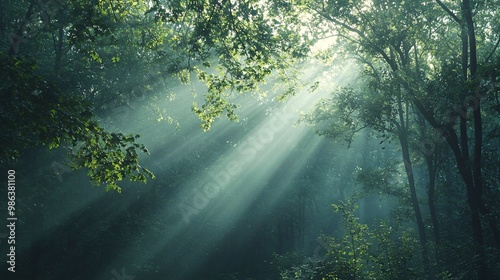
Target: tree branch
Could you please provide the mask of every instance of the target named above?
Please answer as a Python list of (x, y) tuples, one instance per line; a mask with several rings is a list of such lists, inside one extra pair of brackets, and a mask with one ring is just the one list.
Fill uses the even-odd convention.
[(500, 37), (499, 37), (493, 49), (490, 54), (489, 54), (485, 60), (485, 62), (488, 62), (489, 60), (493, 55), (497, 49), (500, 43)]
[(19, 49), (19, 45), (21, 44), (26, 27), (32, 15), (35, 1), (31, 1), (28, 8), (27, 12), (21, 24), (14, 35), (12, 36), (9, 51), (9, 55), (12, 56), (18, 54)]
[(437, 4), (446, 12), (451, 16), (453, 20), (460, 24), (461, 24), (461, 20), (440, 0), (436, 0)]

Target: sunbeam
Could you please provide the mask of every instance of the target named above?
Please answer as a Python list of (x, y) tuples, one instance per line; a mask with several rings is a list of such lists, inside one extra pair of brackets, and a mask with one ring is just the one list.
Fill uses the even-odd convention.
[(500, 279), (500, 232), (496, 218), (500, 215), (500, 141), (499, 130), (500, 0), (478, 1), (412, 1), (390, 0), (364, 1), (288, 1), (236, 0), (186, 1), (148, 0), (65, 1), (1, 0), (0, 7), (0, 165), (4, 187), (0, 206), (4, 211), (4, 226), (0, 227), (0, 279), (73, 280), (174, 280), (477, 279)]
[[(165, 130), (148, 127), (157, 126), (156, 121), (147, 113), (136, 110), (126, 118), (136, 120), (131, 127), (125, 119), (122, 125), (131, 131), (140, 131), (141, 139), (149, 146), (152, 156), (145, 159), (145, 165), (154, 161), (157, 179), (165, 182), (169, 180), (169, 173), (165, 171), (189, 160), (189, 178), (172, 187), (167, 205), (157, 212), (159, 219), (168, 224), (165, 229), (155, 240), (150, 240), (148, 248), (142, 248), (149, 252), (148, 257), (136, 261), (146, 263), (152, 258), (166, 257), (165, 263), (180, 262), (178, 255), (182, 255), (182, 266), (176, 266), (176, 271), (169, 271), (170, 279), (186, 279), (207, 262), (212, 255), (216, 255), (220, 244), (232, 235), (237, 226), (248, 212), (260, 201), (258, 210), (265, 220), (265, 213), (271, 213), (281, 202), (281, 196), (293, 190), (292, 182), (322, 145), (323, 139), (309, 136), (313, 134), (312, 128), (295, 125), (301, 112), (308, 111), (320, 98), (329, 96), (329, 89), (345, 84), (349, 81), (349, 72), (338, 73), (335, 78), (329, 77), (328, 85), (324, 85), (316, 92), (310, 93), (306, 87), (284, 103), (266, 102), (250, 96), (237, 97), (234, 102), (246, 105), (238, 112), (241, 122), (233, 122), (221, 120), (208, 132), (204, 132), (195, 124), (199, 122), (191, 116), (186, 116), (185, 110), (192, 101), (192, 96), (188, 92), (193, 90), (193, 85), (175, 88), (177, 96), (184, 95), (173, 101), (165, 100), (154, 105), (169, 108), (175, 103), (172, 115), (178, 114), (185, 117), (182, 121), (181, 127), (175, 132), (171, 126), (164, 126)], [(310, 64), (302, 69), (305, 74), (303, 79), (308, 83), (325, 82), (314, 65)], [(195, 246), (190, 246), (191, 238), (196, 238), (200, 242)], [(135, 250), (131, 249), (128, 253), (124, 252), (122, 256), (133, 255)], [(197, 160), (205, 164), (196, 165)], [(266, 98), (271, 101), (273, 95)], [(145, 104), (144, 109), (151, 105)], [(204, 87), (198, 84), (194, 87)]]

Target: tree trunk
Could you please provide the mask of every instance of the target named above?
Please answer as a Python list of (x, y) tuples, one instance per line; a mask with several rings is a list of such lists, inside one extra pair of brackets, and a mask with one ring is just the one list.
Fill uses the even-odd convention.
[(4, 13), (5, 7), (4, 9), (5, 4), (4, 4), (3, 0), (0, 0), (0, 36), (3, 38), (7, 37), (6, 36), (6, 26)]
[(477, 270), (477, 279), (484, 279), (485, 271), (485, 264), (483, 244), (483, 236), (480, 217), (480, 198), (477, 193), (474, 184), (472, 173), (470, 169), (470, 162), (464, 157), (460, 151), (460, 148), (457, 136), (452, 128), (450, 128), (447, 140), (454, 154), (459, 172), (466, 186), (467, 192), (467, 198), (470, 210), (471, 220), (471, 225), (477, 258), (476, 264)]
[[(439, 246), (441, 244), (439, 226), (435, 204), (436, 200), (435, 190), (436, 186), (436, 177), (438, 165), (439, 149), (437, 146), (439, 144), (435, 143), (431, 150), (429, 150), (424, 146), (423, 156), (425, 160), (427, 172), (428, 172), (428, 199), (430, 215), (433, 228), (434, 240), (436, 244), (436, 260), (440, 260), (438, 252)], [(424, 139), (429, 136), (428, 134), (425, 120), (422, 115), (417, 112), (417, 119), (420, 130), (420, 137)]]
[[(486, 268), (485, 265), (485, 258), (483, 245), (484, 244), (480, 218), (480, 208), (482, 204), (482, 191), (483, 187), (481, 171), (482, 147), (482, 123), (480, 106), (481, 101), (480, 98), (476, 98), (473, 110), (474, 130), (474, 150), (472, 166), (472, 179), (470, 191), (468, 191), (469, 201), (470, 206), (474, 240), (476, 245), (476, 249), (478, 256), (477, 278), (481, 279), (485, 279)], [(477, 54), (475, 32), (471, 8), (469, 0), (463, 0), (462, 5), (462, 15), (465, 20), (469, 44), (469, 54), (470, 76), (467, 80), (472, 83), (472, 91), (467, 92), (468, 97), (479, 91), (479, 84), (477, 80)], [(468, 146), (463, 146), (462, 151), (468, 150)]]
[(429, 171), (429, 188), (428, 193), (429, 205), (429, 209), (433, 226), (434, 237), (436, 245), (440, 245), (441, 241), (440, 242), (439, 226), (435, 206), (435, 170), (433, 171)]
[(54, 70), (57, 77), (60, 77), (61, 70), (62, 66), (63, 44), (64, 35), (63, 30), (63, 26), (62, 23), (59, 27), (58, 33), (58, 37), (57, 42), (54, 38), (55, 56), (55, 65)]
[(402, 150), (402, 155), (406, 173), (408, 180), (410, 192), (410, 196), (412, 207), (414, 211), (418, 231), (422, 257), (426, 277), (430, 277), (429, 261), (429, 257), (427, 246), (427, 238), (425, 228), (420, 209), (416, 189), (414, 175), (409, 151), (408, 136), (407, 126), (408, 122), (404, 116), (401, 98), (399, 95), (398, 105), (398, 109), (399, 121), (396, 125), (398, 129), (398, 136)]
[[(426, 162), (428, 173), (428, 198), (429, 208), (432, 224), (433, 226), (434, 240), (438, 248), (441, 243), (439, 231), (439, 225), (436, 212), (435, 205), (436, 196), (435, 195), (436, 176), (437, 162), (437, 155), (429, 155), (424, 157)], [(438, 249), (436, 247), (436, 257), (438, 260)]]
[[(477, 79), (477, 50), (474, 25), (471, 8), (469, 0), (462, 0), (462, 18), (460, 19), (456, 16), (440, 1), (436, 0), (440, 6), (460, 24), (461, 28), (462, 52), (462, 76), (464, 89), (460, 96), (464, 103), (459, 114), (460, 128), (460, 141), (451, 123), (443, 127), (436, 123), (435, 119), (426, 112), (421, 105), (417, 105), (431, 125), (444, 133), (447, 141), (454, 154), (460, 174), (465, 183), (467, 190), (467, 198), (470, 210), (471, 218), (471, 224), (476, 253), (475, 263), (476, 267), (477, 279), (485, 279), (486, 271), (483, 234), (481, 224), (480, 213), (482, 206), (482, 190), (483, 186), (481, 170), (482, 150), (482, 123), (480, 106), (481, 101), (479, 96), (475, 94), (480, 92), (480, 86)], [(473, 161), (470, 160), (469, 151), (470, 147), (468, 142), (467, 111), (470, 104), (466, 103), (472, 100), (474, 104), (473, 109), (474, 136), (473, 157)]]
[(25, 30), (33, 12), (34, 4), (35, 1), (31, 1), (25, 16), (15, 34), (14, 33), (10, 39), (9, 55), (12, 56), (17, 55), (19, 51), (20, 44), (21, 44), (23, 39)]

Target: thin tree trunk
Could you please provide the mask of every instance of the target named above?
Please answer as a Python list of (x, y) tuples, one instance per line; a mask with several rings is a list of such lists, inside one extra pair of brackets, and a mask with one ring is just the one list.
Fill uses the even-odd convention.
[(10, 38), (10, 42), (9, 55), (12, 56), (17, 55), (19, 51), (20, 44), (22, 43), (23, 38), (26, 27), (32, 15), (35, 1), (31, 1), (28, 8), (27, 12), (15, 34)]
[[(467, 110), (470, 104), (464, 104), (460, 113), (460, 143), (456, 134), (451, 126), (446, 126), (446, 139), (452, 150), (456, 159), (459, 171), (466, 185), (468, 202), (471, 213), (471, 224), (477, 257), (476, 260), (476, 270), (478, 279), (485, 279), (486, 271), (483, 234), (481, 224), (480, 213), (482, 206), (482, 191), (483, 185), (481, 172), (482, 148), (482, 123), (480, 105), (481, 99), (472, 95), (479, 92), (479, 85), (476, 74), (478, 65), (475, 32), (470, 0), (462, 0), (462, 18), (460, 19), (455, 15), (440, 1), (436, 0), (441, 7), (461, 26), (462, 52), (462, 75), (464, 89), (461, 95), (461, 100), (466, 101), (471, 97), (474, 102), (473, 114), (474, 130), (473, 162), (470, 161), (467, 131)], [(434, 127), (440, 129), (439, 125), (431, 123)], [(467, 87), (468, 83), (472, 85), (471, 90)], [(433, 119), (427, 114), (426, 119)]]
[(399, 117), (399, 121), (396, 125), (398, 129), (398, 136), (402, 150), (402, 155), (406, 173), (408, 180), (410, 192), (410, 196), (412, 207), (414, 211), (418, 231), (422, 257), (426, 277), (430, 277), (429, 260), (428, 256), (427, 239), (425, 228), (421, 213), (416, 190), (415, 182), (411, 160), (409, 151), (408, 136), (407, 126), (408, 122), (405, 121), (402, 104), (401, 98), (399, 95), (398, 105)]
[[(441, 243), (439, 227), (436, 208), (435, 206), (436, 198), (435, 192), (436, 190), (436, 177), (438, 165), (439, 151), (436, 143), (433, 147), (431, 152), (424, 147), (423, 156), (425, 160), (427, 172), (428, 172), (428, 199), (430, 215), (433, 228), (434, 240), (436, 244), (436, 260), (439, 260), (438, 248)], [(416, 112), (419, 126), (420, 130), (421, 138), (424, 139), (429, 136), (427, 133), (426, 124), (425, 120), (422, 115), (418, 112)]]
[(436, 199), (435, 192), (436, 179), (437, 163), (438, 165), (437, 159), (437, 155), (435, 154), (433, 155), (426, 155), (425, 159), (428, 171), (428, 198), (429, 208), (433, 230), (435, 246), (435, 257), (437, 262), (441, 261), (440, 253), (440, 249), (441, 241), (440, 237), (439, 224), (436, 211), (435, 204)]
[(63, 29), (63, 25), (61, 24), (58, 31), (58, 38), (57, 43), (55, 39), (54, 38), (55, 56), (55, 66), (54, 70), (57, 77), (59, 77), (61, 72), (62, 65), (63, 45), (63, 40), (64, 36)]
[[(473, 108), (474, 132), (474, 150), (472, 166), (472, 186), (468, 192), (469, 196), (469, 202), (471, 209), (473, 233), (478, 259), (477, 277), (480, 279), (485, 279), (486, 267), (485, 262), (483, 233), (482, 232), (480, 217), (480, 208), (482, 204), (482, 191), (483, 187), (481, 171), (482, 147), (482, 123), (480, 107), (480, 98), (475, 99), (475, 108)], [(479, 91), (479, 85), (476, 74), (477, 70), (477, 54), (475, 32), (471, 8), (469, 0), (463, 0), (462, 5), (462, 14), (465, 20), (469, 45), (469, 57), (470, 76), (466, 80), (472, 82), (473, 90), (467, 93), (467, 96)], [(464, 152), (468, 150), (468, 146), (463, 146), (462, 149)]]
[(4, 12), (5, 8), (4, 7), (5, 5), (3, 0), (0, 0), (0, 36), (3, 38), (7, 37), (6, 36), (6, 26)]
[(436, 169), (437, 161), (434, 156), (435, 163), (432, 163), (433, 158), (429, 155), (426, 159), (428, 168), (429, 182), (428, 192), (429, 206), (430, 213), (434, 231), (434, 238), (437, 245), (440, 245), (441, 241), (440, 242), (439, 225), (437, 215), (435, 207), (435, 199), (436, 201), (435, 192), (435, 187)]

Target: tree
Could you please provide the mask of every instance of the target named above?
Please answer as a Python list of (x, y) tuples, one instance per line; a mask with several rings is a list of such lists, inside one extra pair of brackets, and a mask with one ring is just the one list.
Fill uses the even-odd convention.
[[(274, 71), (280, 72), (292, 83), (287, 94), (293, 94), (293, 82), (283, 74), (291, 62), (307, 55), (307, 39), (283, 27), (283, 17), (290, 19), (289, 26), (296, 31), (300, 25), (290, 6), (273, 3), (263, 6), (257, 1), (232, 2), (228, 1), (153, 1), (149, 3), (138, 1), (57, 1), (43, 2), (32, 0), (4, 4), (10, 8), (2, 11), (1, 31), (12, 35), (1, 39), (1, 46), (8, 54), (1, 57), (5, 62), (2, 69), (2, 80), (8, 82), (2, 88), (2, 123), (6, 125), (5, 141), (14, 137), (18, 128), (27, 132), (17, 135), (18, 142), (4, 146), (6, 155), (12, 160), (29, 147), (45, 144), (55, 148), (65, 141), (74, 147), (75, 167), (90, 167), (89, 175), (96, 182), (107, 182), (111, 188), (119, 189), (115, 182), (128, 175), (134, 180), (144, 181), (151, 173), (137, 164), (138, 150), (147, 151), (145, 147), (134, 142), (138, 137), (105, 131), (98, 123), (99, 116), (104, 116), (113, 108), (130, 104), (139, 98), (150, 95), (154, 88), (161, 87), (163, 78), (173, 74), (188, 82), (189, 72), (196, 72), (199, 79), (207, 83), (208, 91), (204, 105), (193, 104), (193, 111), (201, 118), (203, 129), (208, 130), (212, 122), (225, 113), (232, 121), (237, 119), (235, 112), (237, 105), (226, 100), (233, 92), (242, 92), (255, 89)], [(214, 61), (218, 64), (216, 73), (209, 69)], [(14, 128), (14, 119), (20, 124)]]
[[(483, 114), (481, 105), (496, 92), (489, 79), (478, 74), (479, 61), (477, 57), (481, 54), (486, 56), (485, 63), (498, 52), (494, 31), (488, 27), (496, 16), (491, 4), (482, 2), (473, 7), (469, 1), (461, 1), (460, 5), (455, 5), (451, 2), (434, 1), (348, 1), (306, 1), (301, 3), (306, 10), (315, 15), (319, 22), (324, 22), (320, 31), (334, 34), (349, 45), (353, 53), (358, 57), (369, 57), (369, 60), (361, 59), (361, 63), (372, 69), (380, 66), (370, 61), (375, 60), (385, 65), (385, 71), (394, 85), (394, 89), (388, 99), (412, 103), (432, 127), (444, 138), (454, 155), (456, 164), (467, 191), (467, 199), (471, 215), (471, 226), (477, 254), (477, 278), (484, 279), (486, 271), (484, 256), (484, 244), (480, 213), (486, 214), (490, 212), (484, 203), (482, 196), (484, 189), (482, 172), (483, 146)], [(437, 84), (436, 79), (448, 79), (447, 88), (443, 88), (439, 94), (428, 86)], [(497, 224), (490, 219), (489, 223), (496, 240), (498, 238)], [(481, 43), (479, 52), (477, 42), (478, 36), (477, 29), (481, 30)], [(401, 107), (397, 106), (397, 115), (402, 113)], [(450, 103), (459, 105), (455, 108), (450, 108)], [(473, 141), (469, 141), (469, 135), (472, 131)]]
[[(188, 53), (190, 62), (188, 69), (196, 72), (198, 78), (207, 84), (208, 89), (203, 106), (193, 103), (193, 110), (199, 117), (202, 122), (202, 128), (207, 131), (213, 122), (224, 114), (231, 120), (237, 120), (235, 112), (237, 106), (226, 100), (234, 92), (240, 93), (256, 90), (259, 84), (264, 82), (266, 77), (277, 71), (285, 81), (289, 84), (289, 88), (281, 98), (295, 94), (295, 80), (286, 75), (286, 70), (298, 59), (304, 58), (308, 52), (310, 38), (303, 36), (306, 22), (299, 17), (295, 8), (288, 3), (279, 1), (266, 3), (254, 0), (234, 1), (200, 0), (186, 2), (182, 1), (169, 1), (165, 3), (160, 0), (156, 0), (150, 11), (155, 13), (155, 17), (163, 23), (180, 25), (186, 30), (182, 47)], [(215, 60), (218, 73), (213, 73), (205, 68), (212, 66)]]
[[(354, 4), (341, 11), (336, 11), (335, 2), (326, 7), (310, 6), (319, 16), (332, 24), (332, 30), (338, 32), (339, 36), (346, 39), (346, 45), (354, 50), (352, 53), (355, 59), (366, 65), (364, 78), (367, 85), (357, 90), (341, 90), (341, 94), (326, 102), (333, 103), (337, 112), (342, 111), (333, 118), (340, 118), (341, 131), (347, 129), (350, 135), (365, 127), (371, 127), (384, 137), (395, 136), (400, 145), (404, 167), (407, 176), (411, 204), (414, 212), (420, 238), (422, 256), (427, 270), (428, 262), (427, 236), (418, 200), (412, 161), (410, 154), (410, 129), (413, 119), (411, 109), (411, 102), (405, 89), (401, 87), (399, 75), (400, 69), (407, 69), (412, 67), (419, 62), (414, 62), (410, 50), (416, 43), (416, 39), (425, 29), (419, 27), (421, 8), (411, 3), (404, 3), (388, 1), (377, 1), (363, 10)], [(340, 127), (336, 126), (330, 130), (336, 130)], [(313, 117), (312, 122), (318, 122)], [(319, 116), (321, 121), (325, 117)], [(377, 59), (380, 55), (381, 61)]]
[(56, 148), (63, 142), (68, 142), (73, 147), (70, 154), (75, 158), (74, 168), (89, 167), (89, 175), (93, 182), (98, 184), (102, 182), (107, 184), (107, 190), (112, 189), (120, 191), (117, 183), (129, 175), (132, 181), (141, 181), (145, 182), (147, 177), (155, 178), (152, 173), (138, 164), (138, 154), (136, 150), (148, 153), (144, 145), (134, 143), (138, 136), (134, 136), (108, 132), (98, 125), (93, 114), (84, 100), (63, 95), (59, 89), (33, 73), (37, 66), (33, 61), (11, 56), (6, 56), (0, 53), (0, 59), (3, 63), (0, 69), (0, 79), (7, 82), (0, 90), (0, 96), (2, 100), (1, 111), (1, 128), (3, 132), (0, 141), (2, 143), (1, 164), (13, 164), (24, 149), (41, 145), (47, 145), (51, 148)]

